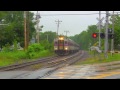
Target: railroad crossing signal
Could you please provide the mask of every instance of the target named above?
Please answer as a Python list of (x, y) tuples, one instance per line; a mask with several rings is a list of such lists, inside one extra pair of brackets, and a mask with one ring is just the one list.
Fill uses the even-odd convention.
[(103, 39), (105, 38), (105, 34), (104, 33), (100, 33), (100, 38)]
[(108, 38), (111, 39), (115, 38), (114, 37), (114, 34), (108, 34)]
[[(113, 39), (114, 38), (114, 34), (110, 33), (108, 33), (108, 37), (109, 39)], [(93, 33), (92, 36), (93, 38), (97, 38), (99, 33)], [(100, 38), (103, 39), (105, 38), (105, 33), (100, 33)], [(112, 32), (110, 31), (108, 30), (108, 32)]]
[(109, 39), (113, 39), (114, 37), (113, 30), (112, 29), (108, 29), (108, 37)]
[(97, 38), (98, 34), (97, 36), (97, 33), (93, 33), (92, 36), (93, 38)]
[(95, 18), (99, 21), (96, 25), (98, 29), (99, 27), (99, 23), (102, 29), (103, 28), (103, 24), (102, 21), (104, 20), (104, 16), (100, 21), (99, 18)]
[[(114, 38), (114, 34), (110, 33), (108, 35), (108, 39), (113, 39)], [(100, 33), (101, 40), (102, 39), (106, 38), (105, 37), (105, 33)]]

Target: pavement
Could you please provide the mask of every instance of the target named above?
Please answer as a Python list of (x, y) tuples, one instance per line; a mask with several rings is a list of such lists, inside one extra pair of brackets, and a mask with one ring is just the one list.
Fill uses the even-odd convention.
[(51, 70), (53, 70), (53, 68), (45, 68), (47, 69), (42, 69), (34, 71), (8, 71), (0, 72), (0, 79), (39, 79), (37, 78), (44, 76), (42, 75), (47, 74), (45, 73)]
[[(49, 71), (54, 69), (55, 68), (50, 68), (42, 69), (34, 71), (12, 71), (0, 72), (0, 79), (120, 79), (120, 61), (115, 61), (117, 62), (108, 63), (96, 64), (88, 65), (90, 64), (82, 65), (75, 65), (67, 66), (63, 68), (61, 68), (57, 70), (48, 76), (42, 77), (43, 76)], [(112, 67), (115, 66), (117, 65), (117, 70), (116, 67)]]
[(110, 68), (114, 66), (114, 64), (116, 64), (120, 63), (120, 61), (115, 61), (117, 62), (104, 63), (100, 64), (86, 65), (78, 65), (68, 66), (60, 69), (54, 72), (54, 73), (47, 77), (43, 78), (44, 79), (119, 79), (120, 77), (120, 66), (118, 67), (117, 68), (117, 69), (112, 68), (112, 69)]
[(43, 78), (44, 79), (83, 79), (87, 76), (96, 74), (94, 66), (93, 68), (92, 65), (85, 65), (83, 66), (70, 66), (62, 68), (54, 72), (54, 73), (47, 77)]

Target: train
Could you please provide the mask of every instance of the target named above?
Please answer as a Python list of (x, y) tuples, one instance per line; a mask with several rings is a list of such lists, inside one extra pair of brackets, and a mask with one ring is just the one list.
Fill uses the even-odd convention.
[(57, 55), (67, 55), (73, 53), (74, 53), (80, 50), (80, 46), (72, 40), (65, 36), (62, 35), (58, 36), (58, 37), (54, 39), (54, 50)]

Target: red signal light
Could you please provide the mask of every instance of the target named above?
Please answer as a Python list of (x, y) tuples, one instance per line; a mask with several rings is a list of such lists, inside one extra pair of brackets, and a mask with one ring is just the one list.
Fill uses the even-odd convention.
[(93, 33), (92, 36), (93, 38), (97, 38), (97, 33)]

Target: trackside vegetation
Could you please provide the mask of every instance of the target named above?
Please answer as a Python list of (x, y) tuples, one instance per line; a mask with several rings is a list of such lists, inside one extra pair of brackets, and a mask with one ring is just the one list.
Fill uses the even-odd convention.
[(36, 59), (49, 56), (54, 55), (53, 46), (53, 45), (46, 41), (43, 42), (38, 44), (37, 43), (33, 44), (32, 44), (29, 46), (27, 51), (21, 50), (10, 50), (10, 48), (8, 44), (6, 47), (4, 47), (3, 51), (0, 52), (0, 66), (4, 66), (13, 64), (17, 63), (28, 62), (26, 61), (36, 60)]
[(79, 65), (83, 64), (81, 65), (86, 64), (94, 64), (105, 63), (109, 62), (120, 61), (120, 53), (114, 53), (112, 56), (111, 53), (108, 53), (108, 58), (106, 58), (108, 59), (104, 58), (104, 53), (98, 54), (93, 54), (95, 53), (91, 51), (91, 52), (88, 53), (91, 55), (90, 57), (85, 59), (82, 61), (75, 63), (78, 65)]

